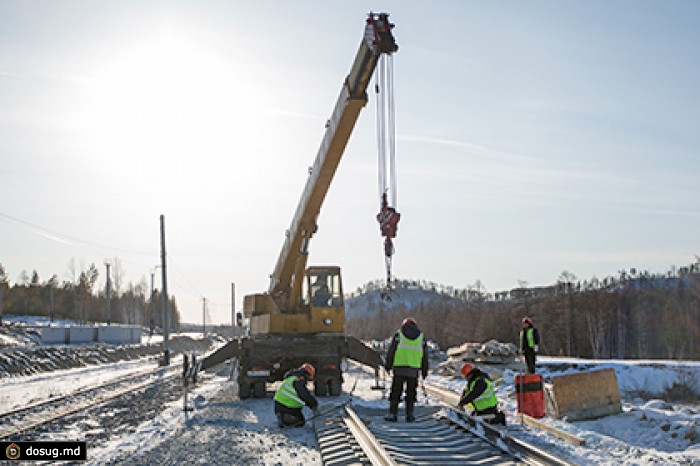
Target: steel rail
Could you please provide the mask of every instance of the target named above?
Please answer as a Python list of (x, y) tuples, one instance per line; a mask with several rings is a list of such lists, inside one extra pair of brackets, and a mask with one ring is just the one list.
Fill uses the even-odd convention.
[(106, 388), (113, 385), (117, 385), (129, 380), (145, 375), (153, 374), (157, 372), (152, 369), (149, 369), (129, 374), (126, 376), (121, 378), (109, 380), (99, 384), (82, 387), (72, 392), (38, 401), (11, 409), (11, 410), (0, 413), (0, 419), (1, 419), (38, 408), (50, 404), (55, 404), (63, 400), (82, 395), (95, 390)]
[[(135, 385), (130, 385), (121, 389), (97, 395), (93, 398), (57, 410), (44, 416), (40, 419), (32, 420), (0, 430), (0, 439), (5, 439), (36, 428), (80, 411), (106, 403), (125, 394), (140, 390), (149, 386), (153, 386), (154, 381), (150, 379)], [(155, 384), (162, 384), (170, 380), (179, 376), (179, 372), (165, 375), (165, 378), (155, 381)], [(72, 396), (67, 396), (57, 400), (55, 402), (64, 401)], [(45, 402), (42, 406), (46, 405)]]
[(572, 466), (576, 464), (546, 451), (519, 438), (509, 435), (506, 431), (485, 422), (480, 418), (470, 415), (463, 411), (458, 410), (456, 406), (460, 397), (458, 393), (437, 385), (425, 383), (425, 388), (433, 397), (438, 399), (451, 414), (445, 417), (452, 422), (459, 420), (458, 424), (489, 443), (520, 458), (530, 464), (558, 466)]
[(345, 405), (345, 412), (348, 416), (343, 419), (346, 425), (370, 461), (375, 466), (397, 466), (397, 464), (391, 456), (383, 447), (376, 438), (369, 430), (364, 423), (354, 411)]

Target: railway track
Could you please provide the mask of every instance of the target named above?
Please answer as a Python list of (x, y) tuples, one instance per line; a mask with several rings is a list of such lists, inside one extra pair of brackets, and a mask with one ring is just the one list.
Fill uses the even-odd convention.
[(373, 408), (344, 406), (343, 411), (333, 416), (324, 416), (313, 420), (323, 463), (330, 466), (361, 465), (447, 465), (468, 464), (513, 465), (517, 464), (569, 466), (573, 464), (509, 434), (508, 429), (494, 427), (451, 408), (459, 398), (458, 394), (446, 389), (426, 384), (426, 389), (432, 397), (441, 401), (435, 406), (416, 406), (417, 419), (414, 423), (398, 422), (388, 422), (383, 419), (386, 411)]
[(52, 398), (20, 407), (0, 414), (0, 440), (9, 439), (67, 417), (71, 415), (109, 402), (122, 396), (159, 385), (168, 383), (181, 374), (176, 365), (168, 368), (160, 368), (143, 371), (100, 384), (84, 388), (62, 396)]

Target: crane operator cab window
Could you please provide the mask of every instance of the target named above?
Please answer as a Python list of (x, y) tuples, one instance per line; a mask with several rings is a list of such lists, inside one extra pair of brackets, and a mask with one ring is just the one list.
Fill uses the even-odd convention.
[(338, 272), (327, 271), (308, 271), (308, 288), (310, 293), (305, 294), (307, 302), (310, 302), (313, 307), (335, 307), (342, 306), (342, 290), (340, 284), (340, 276)]

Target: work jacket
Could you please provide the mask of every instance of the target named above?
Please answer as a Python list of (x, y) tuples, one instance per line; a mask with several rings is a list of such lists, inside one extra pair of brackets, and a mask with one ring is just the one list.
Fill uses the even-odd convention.
[(498, 402), (493, 384), (487, 375), (477, 369), (473, 370), (478, 372), (469, 379), (468, 383), (466, 384), (459, 403), (460, 406), (471, 404), (477, 413), (497, 406)]
[(520, 331), (520, 350), (523, 351), (530, 350), (528, 351), (533, 351), (535, 346), (539, 344), (539, 335), (537, 329), (532, 326), (530, 326)]
[(412, 377), (416, 378), (421, 374), (423, 378), (427, 377), (428, 369), (428, 361), (427, 342), (425, 337), (416, 324), (408, 322), (399, 329), (394, 336), (388, 350), (385, 365), (386, 369), (390, 371), (393, 370), (395, 376)]
[(313, 409), (318, 405), (317, 400), (311, 395), (306, 386), (305, 380), (299, 371), (293, 370), (285, 374), (285, 378), (275, 394), (274, 400), (288, 408), (299, 409), (306, 405)]

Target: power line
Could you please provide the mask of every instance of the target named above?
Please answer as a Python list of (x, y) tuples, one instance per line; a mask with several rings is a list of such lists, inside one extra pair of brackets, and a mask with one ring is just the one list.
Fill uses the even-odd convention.
[[(105, 251), (112, 254), (118, 253), (145, 256), (156, 256), (155, 252), (134, 251), (101, 244), (79, 238), (52, 230), (26, 221), (5, 213), (0, 212), (0, 220), (25, 228), (35, 234), (55, 242), (66, 245), (76, 246), (83, 245), (87, 246), (96, 253), (106, 255)], [(204, 293), (194, 284), (173, 259), (169, 254), (169, 261), (175, 268), (181, 278), (186, 282), (186, 286), (176, 280), (171, 280), (176, 286), (192, 296), (203, 297)], [(126, 259), (118, 258), (123, 261), (149, 271), (153, 269), (152, 265)]]
[(0, 212), (0, 219), (4, 220), (7, 222), (22, 226), (28, 229), (34, 233), (56, 242), (64, 244), (75, 245), (79, 243), (104, 250), (110, 251), (114, 251), (126, 254), (143, 255), (152, 255), (154, 252), (134, 251), (119, 248), (112, 246), (108, 246), (78, 238), (48, 229)]

